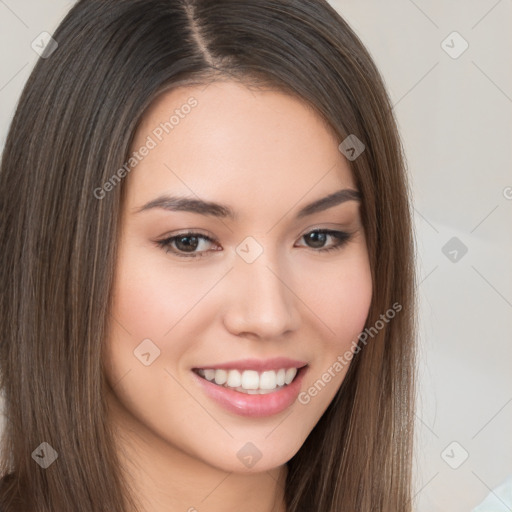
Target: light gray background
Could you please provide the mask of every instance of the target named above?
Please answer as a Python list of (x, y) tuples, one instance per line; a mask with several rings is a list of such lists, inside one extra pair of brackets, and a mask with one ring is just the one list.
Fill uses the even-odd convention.
[[(343, 15), (369, 49), (383, 75), (393, 102), (407, 154), (413, 191), (420, 286), (420, 377), (415, 464), (415, 509), (419, 512), (468, 512), (512, 473), (512, 273), (511, 269), (512, 235), (512, 65), (512, 0), (450, 1), (391, 0), (330, 1), (332, 5)], [(43, 30), (52, 33), (73, 2), (61, 0), (0, 0), (0, 42), (2, 47), (0, 74), (0, 148), (4, 141), (21, 89), (38, 57), (30, 45)], [(443, 246), (454, 237), (468, 248), (466, 255), (458, 251), (455, 263), (443, 253)], [(463, 40), (449, 35), (455, 31), (470, 45), (457, 59), (450, 56), (462, 48)]]

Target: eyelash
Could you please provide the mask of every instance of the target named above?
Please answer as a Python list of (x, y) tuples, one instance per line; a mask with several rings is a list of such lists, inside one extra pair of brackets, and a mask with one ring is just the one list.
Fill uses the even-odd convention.
[[(181, 253), (171, 248), (171, 244), (179, 238), (193, 237), (202, 239), (212, 243), (217, 244), (217, 241), (206, 235), (195, 232), (185, 232), (155, 242), (157, 246), (161, 248), (167, 253), (172, 253), (179, 257), (190, 258), (196, 258), (201, 257), (208, 251), (204, 251), (196, 253)], [(327, 253), (333, 251), (340, 250), (345, 244), (349, 242), (352, 237), (352, 233), (326, 229), (315, 229), (304, 234), (301, 238), (303, 238), (313, 233), (320, 234), (327, 234), (338, 240), (332, 247), (316, 249), (311, 247), (315, 252)]]

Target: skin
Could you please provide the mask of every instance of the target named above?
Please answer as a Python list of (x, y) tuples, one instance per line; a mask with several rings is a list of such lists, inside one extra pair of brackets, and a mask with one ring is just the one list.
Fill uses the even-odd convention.
[[(351, 200), (299, 220), (294, 217), (304, 205), (344, 188), (357, 189), (348, 162), (338, 149), (340, 141), (314, 111), (297, 98), (272, 90), (254, 90), (227, 80), (204, 86), (182, 87), (161, 95), (148, 109), (138, 129), (132, 148), (140, 148), (154, 129), (192, 96), (199, 102), (127, 176), (113, 298), (112, 320), (103, 358), (109, 389), (110, 422), (115, 426), (123, 467), (135, 493), (147, 511), (285, 512), (283, 494), (288, 462), (297, 452), (334, 397), (349, 367), (345, 365), (306, 406), (297, 402), (280, 414), (262, 418), (248, 418), (226, 411), (203, 393), (190, 369), (250, 357), (265, 359), (281, 355), (308, 362), (309, 368), (300, 391), (310, 388), (352, 344), (364, 327), (372, 296), (371, 274), (359, 202)], [(240, 217), (235, 221), (182, 211), (174, 212), (158, 208), (137, 212), (140, 207), (164, 193), (181, 195), (228, 204)], [(197, 249), (204, 257), (188, 258), (172, 254), (154, 242), (190, 230), (211, 236), (215, 243), (200, 239)], [(337, 244), (331, 235), (316, 244), (304, 236), (316, 227), (350, 232), (353, 236), (340, 249), (322, 253), (319, 249)], [(250, 264), (237, 254), (236, 247), (249, 235), (263, 248), (263, 253)], [(134, 350), (147, 337), (160, 349), (160, 355), (147, 367), (134, 354)], [(243, 466), (236, 454), (250, 440), (263, 455), (251, 469)], [(184, 254), (183, 245), (171, 247)]]

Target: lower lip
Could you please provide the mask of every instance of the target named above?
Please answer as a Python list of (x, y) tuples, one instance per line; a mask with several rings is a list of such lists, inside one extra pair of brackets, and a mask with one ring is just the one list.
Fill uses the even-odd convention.
[(294, 403), (297, 398), (301, 388), (302, 380), (308, 368), (307, 366), (298, 370), (297, 374), (293, 381), (288, 385), (274, 392), (266, 394), (248, 394), (214, 384), (194, 372), (192, 372), (199, 384), (207, 395), (228, 411), (242, 416), (253, 417), (265, 417), (274, 415), (284, 411)]

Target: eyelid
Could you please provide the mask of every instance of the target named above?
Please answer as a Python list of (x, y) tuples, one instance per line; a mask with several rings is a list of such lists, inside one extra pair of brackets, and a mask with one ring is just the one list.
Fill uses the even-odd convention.
[[(313, 231), (325, 230), (332, 231), (341, 231), (351, 235), (356, 233), (358, 229), (350, 226), (352, 226), (353, 222), (341, 223), (326, 222), (328, 223), (320, 223), (313, 224), (301, 230), (297, 236), (299, 238)], [(182, 235), (190, 235), (195, 234), (204, 236), (212, 241), (212, 242), (219, 243), (217, 237), (211, 232), (205, 229), (199, 228), (184, 228), (175, 232), (170, 232), (161, 236), (156, 240), (152, 241), (159, 241), (164, 240)]]
[[(214, 244), (219, 244), (218, 240), (213, 236), (204, 234), (198, 229), (192, 228), (182, 232), (174, 233), (157, 240), (152, 241), (167, 253), (173, 254), (180, 258), (189, 259), (194, 259), (202, 257), (213, 251), (209, 250), (189, 253), (170, 248), (175, 240), (181, 236), (186, 237), (194, 237), (206, 240)], [(314, 253), (324, 254), (333, 251), (339, 250), (352, 240), (357, 230), (344, 230), (321, 227), (317, 227), (309, 228), (300, 235), (297, 240), (300, 241), (307, 235), (314, 233), (320, 233), (331, 237), (334, 241), (333, 245), (319, 248), (309, 247), (306, 245), (300, 247), (309, 248)]]

